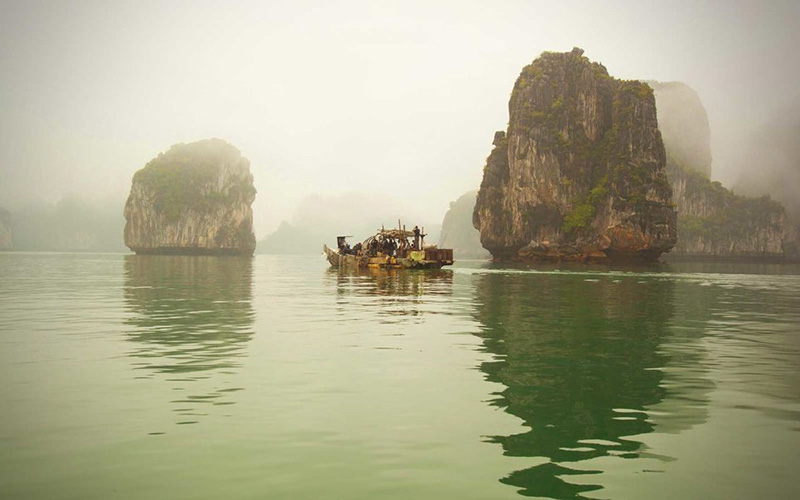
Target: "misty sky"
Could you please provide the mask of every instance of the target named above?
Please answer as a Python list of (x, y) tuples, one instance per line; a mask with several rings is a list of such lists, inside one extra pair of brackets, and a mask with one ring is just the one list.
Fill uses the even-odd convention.
[(125, 200), (133, 173), (170, 144), (217, 136), (233, 143), (250, 159), (258, 193), (254, 206), (257, 236), (263, 236), (291, 217), (301, 200), (311, 195), (336, 197), (367, 190), (403, 203), (429, 222), (440, 222), (451, 200), (478, 186), (495, 131), (507, 127), (507, 100), (519, 71), (544, 50), (564, 51), (579, 46), (617, 78), (684, 81), (698, 91), (708, 111), (712, 131), (713, 177), (729, 185), (737, 178), (743, 142), (799, 94), (800, 2), (539, 2), (535, 1), (261, 2), (12, 2), (0, 0), (0, 206), (32, 199), (55, 201), (71, 193), (99, 200)]

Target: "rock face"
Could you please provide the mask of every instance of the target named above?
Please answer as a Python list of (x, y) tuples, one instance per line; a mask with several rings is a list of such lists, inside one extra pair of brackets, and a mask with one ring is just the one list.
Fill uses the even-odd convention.
[(611, 78), (603, 65), (590, 62), (577, 47), (568, 53), (545, 53), (524, 69), (517, 80), (509, 104), (509, 131), (495, 133), (493, 152), (488, 157), (473, 217), (473, 224), (480, 232), (481, 243), (497, 259), (548, 260), (653, 260), (673, 247), (676, 241), (676, 213), (672, 204), (672, 192), (665, 174), (666, 155), (657, 122), (654, 95), (649, 85), (636, 81), (622, 81)]
[(717, 182), (709, 180), (711, 169), (710, 136), (706, 112), (698, 95), (693, 89), (680, 82), (661, 83), (651, 82), (655, 91), (660, 126), (662, 130), (667, 154), (667, 176), (672, 187), (678, 213), (678, 242), (671, 255), (701, 258), (782, 258), (786, 244), (785, 225), (786, 214), (782, 205), (768, 197), (748, 198), (736, 195)]
[(225, 254), (252, 255), (255, 248), (255, 237), (252, 230), (252, 205), (256, 192), (247, 159), (242, 157), (238, 149), (219, 139), (210, 139), (188, 144), (177, 144), (151, 161), (134, 175), (131, 191), (124, 210), (126, 221), (124, 233), (125, 244), (136, 253), (191, 254)]
[(450, 202), (450, 208), (443, 218), (440, 246), (453, 248), (455, 259), (485, 259), (490, 257), (489, 252), (481, 246), (480, 233), (472, 226), (472, 218), (477, 197), (477, 191), (471, 191), (461, 196), (454, 202)]
[(13, 242), (11, 218), (10, 213), (6, 210), (0, 207), (0, 250), (10, 250), (14, 248), (14, 242)]
[(672, 253), (676, 256), (726, 258), (784, 258), (784, 229), (786, 214), (782, 205), (768, 197), (750, 198), (736, 195), (717, 182), (712, 182), (697, 172), (684, 170), (673, 164), (669, 164), (668, 171), (678, 209), (678, 242)]

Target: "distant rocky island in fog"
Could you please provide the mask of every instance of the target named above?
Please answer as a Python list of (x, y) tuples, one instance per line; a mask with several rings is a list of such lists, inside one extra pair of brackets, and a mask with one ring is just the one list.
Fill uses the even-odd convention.
[(6, 209), (0, 208), (0, 250), (10, 250), (14, 248), (13, 235), (11, 225), (11, 218), (10, 214)]
[(697, 92), (681, 82), (666, 83), (650, 81), (655, 93), (659, 124), (667, 154), (667, 171), (678, 213), (678, 242), (670, 254), (677, 257), (782, 259), (787, 246), (791, 246), (792, 234), (786, 231), (786, 212), (783, 205), (767, 196), (752, 198), (736, 195), (718, 182), (711, 181), (712, 162), (708, 116)]
[(63, 198), (55, 203), (45, 203), (38, 200), (12, 206), (5, 210), (0, 208), (0, 250), (66, 252), (126, 252), (122, 236), (124, 224), (121, 208), (124, 200), (111, 200), (99, 201), (74, 195)]
[(178, 143), (151, 161), (134, 175), (130, 194), (124, 212), (126, 223), (124, 231), (125, 244), (136, 253), (151, 254), (252, 255), (256, 245), (252, 227), (253, 216), (251, 207), (256, 195), (249, 162), (235, 147), (220, 139), (207, 139), (188, 144)]
[(443, 247), (449, 247), (453, 249), (454, 255), (461, 259), (486, 259), (491, 258), (491, 254), (481, 245), (479, 232), (473, 226), (473, 214), (477, 196), (477, 191), (471, 191), (464, 194), (454, 201), (450, 203), (450, 207), (443, 219), (440, 239)]
[(784, 246), (788, 256), (800, 259), (800, 247), (797, 236), (800, 229), (800, 155), (800, 95), (788, 105), (777, 110), (761, 125), (756, 133), (746, 141), (741, 161), (745, 167), (731, 187), (739, 194), (758, 196), (767, 193), (782, 204), (786, 209), (787, 216), (786, 227), (787, 240), (790, 244)]

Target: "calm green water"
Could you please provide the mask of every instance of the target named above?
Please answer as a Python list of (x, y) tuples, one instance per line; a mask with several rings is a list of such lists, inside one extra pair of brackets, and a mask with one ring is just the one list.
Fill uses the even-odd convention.
[(798, 498), (800, 484), (800, 267), (725, 265), (672, 265), (634, 271), (597, 268), (502, 269), (479, 263), (459, 263), (454, 269), (380, 276), (338, 274), (319, 257), (222, 258), (0, 253), (0, 498), (72, 498), (503, 499), (521, 495), (549, 498)]

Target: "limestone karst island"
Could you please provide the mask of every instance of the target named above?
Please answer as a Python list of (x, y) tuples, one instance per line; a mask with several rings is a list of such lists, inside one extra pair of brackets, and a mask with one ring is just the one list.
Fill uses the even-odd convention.
[(253, 215), (251, 206), (256, 195), (249, 163), (234, 146), (220, 139), (209, 139), (186, 144), (177, 144), (153, 159), (133, 176), (131, 191), (124, 209), (126, 222), (124, 230), (125, 245), (138, 254), (237, 255), (253, 255), (256, 243), (252, 227)]
[(666, 155), (657, 123), (655, 100), (651, 86), (637, 81), (622, 81), (612, 78), (602, 64), (591, 62), (578, 48), (566, 53), (544, 53), (524, 69), (516, 82), (510, 99), (508, 130), (495, 133), (493, 150), (488, 158), (474, 212), (474, 225), (480, 232), (481, 243), (497, 258), (559, 261), (654, 260), (675, 246), (677, 239), (677, 216), (665, 170)]

